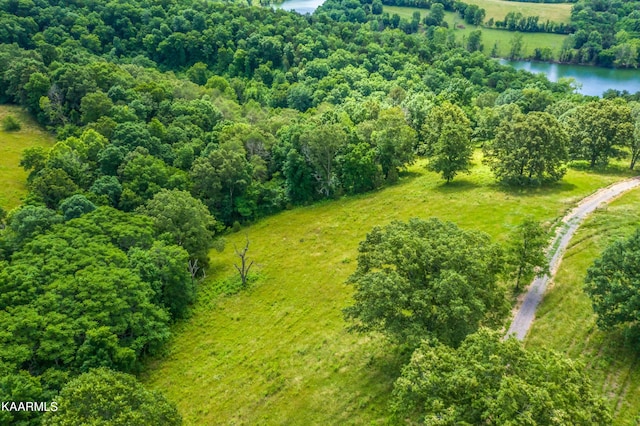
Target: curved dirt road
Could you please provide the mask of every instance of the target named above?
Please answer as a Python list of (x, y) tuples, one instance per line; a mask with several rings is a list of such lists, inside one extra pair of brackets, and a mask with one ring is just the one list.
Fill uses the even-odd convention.
[(530, 328), (535, 316), (536, 309), (542, 298), (549, 280), (556, 272), (568, 243), (584, 218), (602, 204), (607, 203), (627, 191), (640, 186), (640, 175), (611, 185), (596, 192), (580, 201), (578, 205), (563, 218), (548, 249), (549, 257), (549, 268), (550, 274), (534, 279), (524, 297), (520, 306), (516, 312), (506, 336), (514, 335), (519, 340), (523, 340)]

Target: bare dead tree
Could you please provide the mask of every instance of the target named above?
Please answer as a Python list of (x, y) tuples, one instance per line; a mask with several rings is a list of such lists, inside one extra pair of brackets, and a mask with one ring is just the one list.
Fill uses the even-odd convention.
[(198, 265), (198, 259), (193, 259), (195, 260), (189, 260), (188, 263), (188, 268), (189, 272), (191, 275), (192, 280), (194, 280), (200, 268)]
[(245, 235), (246, 239), (246, 243), (243, 249), (240, 251), (234, 243), (234, 247), (236, 255), (240, 258), (241, 262), (240, 266), (236, 264), (233, 265), (237, 270), (239, 272), (243, 288), (246, 287), (249, 271), (252, 266), (254, 262), (252, 261), (248, 262), (247, 255), (248, 250), (250, 241), (249, 240), (248, 235)]

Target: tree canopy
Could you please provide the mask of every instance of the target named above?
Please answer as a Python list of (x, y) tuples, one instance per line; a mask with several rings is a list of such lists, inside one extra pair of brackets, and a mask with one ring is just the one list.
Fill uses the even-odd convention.
[(104, 368), (97, 368), (79, 376), (65, 385), (56, 401), (58, 405), (56, 411), (49, 411), (43, 418), (42, 424), (48, 426), (58, 426), (74, 424), (128, 426), (136, 426), (159, 425), (176, 426), (182, 424), (182, 420), (174, 405), (165, 399), (160, 393), (147, 390), (131, 375), (117, 372)]
[(444, 102), (442, 106), (432, 107), (425, 121), (423, 132), (425, 136), (425, 143), (423, 149), (430, 157), (428, 168), (433, 171), (440, 173), (448, 183), (460, 172), (468, 172), (474, 148), (471, 144), (471, 129), (470, 122), (463, 111), (458, 107), (448, 102)]
[(567, 145), (567, 134), (555, 117), (545, 112), (531, 112), (527, 114), (516, 114), (509, 120), (503, 120), (498, 127), (493, 141), (485, 145), (485, 160), (490, 166), (497, 179), (510, 183), (524, 185), (559, 181), (566, 172), (565, 164), (568, 160)]
[(623, 102), (606, 100), (595, 101), (583, 104), (568, 112), (562, 117), (565, 127), (570, 135), (569, 149), (573, 158), (587, 160), (592, 168), (597, 165), (606, 165), (610, 159), (620, 158), (624, 156), (622, 149), (633, 141), (634, 123), (632, 119), (630, 107)]
[(549, 236), (547, 232), (540, 223), (530, 218), (526, 218), (512, 233), (509, 240), (506, 254), (508, 274), (514, 282), (515, 290), (520, 291), (523, 285), (528, 285), (536, 275), (540, 276), (547, 272), (548, 266), (546, 251), (549, 240)]
[(481, 328), (477, 333), (470, 335), (455, 349), (433, 340), (425, 341), (413, 354), (410, 361), (404, 368), (394, 387), (392, 408), (398, 418), (430, 425), (463, 424), (491, 424), (600, 425), (611, 424), (611, 415), (603, 399), (597, 395), (584, 373), (584, 366), (552, 351), (533, 352), (523, 349), (522, 344), (513, 338), (503, 340), (499, 332)]
[[(54, 147), (26, 149), (20, 163), (28, 174), (25, 204), (0, 222), (0, 399), (50, 400), (74, 377), (100, 367), (136, 373), (144, 356), (158, 352), (169, 336), (170, 322), (186, 317), (197, 290), (196, 262), (205, 268), (213, 238), (228, 229), (300, 204), (369, 191), (410, 178), (406, 171), (421, 151), (431, 156), (429, 166), (449, 181), (468, 169), (475, 141), (483, 142), (497, 179), (518, 184), (554, 181), (563, 177), (565, 161), (587, 159), (594, 166), (632, 151), (632, 167), (639, 154), (627, 124), (637, 124), (627, 102), (640, 96), (612, 91), (606, 96), (620, 99), (599, 101), (573, 93), (573, 85), (516, 70), (485, 56), (479, 31), (458, 40), (448, 28), (446, 13), (457, 12), (468, 24), (483, 24), (486, 12), (478, 6), (450, 0), (327, 0), (310, 16), (228, 2), (7, 0), (0, 2), (0, 102), (20, 106), (56, 136)], [(356, 289), (356, 302), (345, 314), (360, 331), (378, 331), (413, 348), (429, 337), (456, 347), (481, 325), (500, 325), (507, 306), (497, 280), (502, 258), (487, 236), (434, 220), (415, 220), (375, 229), (362, 244), (358, 268), (351, 280)], [(633, 67), (637, 62), (635, 2), (577, 1), (572, 20), (584, 27), (566, 39), (562, 54), (567, 60)], [(505, 28), (566, 33), (567, 27), (511, 14), (503, 21)], [(384, 10), (389, 3), (431, 8), (408, 19)], [(38, 422), (37, 413), (2, 413), (0, 423)], [(515, 37), (513, 55), (522, 55), (524, 38)], [(126, 413), (123, 422), (148, 418)], [(521, 258), (524, 272), (534, 261)], [(544, 49), (536, 51), (537, 58), (549, 55)], [(564, 145), (571, 140), (568, 158)]]
[(591, 299), (593, 308), (597, 316), (597, 325), (604, 330), (622, 328), (633, 341), (636, 346), (640, 343), (640, 327), (638, 321), (640, 317), (640, 276), (637, 272), (640, 267), (640, 228), (626, 239), (615, 242), (608, 247), (587, 271), (584, 288)]
[(497, 284), (497, 276), (501, 268), (501, 253), (499, 247), (491, 242), (487, 235), (479, 232), (462, 230), (452, 223), (435, 219), (423, 220), (414, 218), (407, 222), (393, 222), (385, 227), (375, 227), (360, 244), (357, 269), (347, 281), (355, 287), (354, 304), (344, 310), (346, 318), (352, 322), (352, 328), (360, 332), (378, 331), (403, 344), (416, 347), (423, 338), (434, 337), (446, 344), (456, 346), (469, 334), (474, 332), (481, 325), (499, 325), (506, 314), (507, 305), (503, 289)]

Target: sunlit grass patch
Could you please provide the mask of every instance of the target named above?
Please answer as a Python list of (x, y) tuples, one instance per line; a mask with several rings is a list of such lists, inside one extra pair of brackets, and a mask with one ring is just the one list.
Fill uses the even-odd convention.
[(0, 123), (7, 114), (16, 117), (22, 126), (19, 131), (5, 132), (0, 127), (0, 207), (9, 210), (18, 206), (21, 199), (27, 194), (26, 183), (27, 174), (19, 165), (22, 153), (27, 148), (36, 146), (51, 147), (54, 142), (54, 137), (45, 131), (27, 114), (19, 108), (12, 106), (0, 105)]

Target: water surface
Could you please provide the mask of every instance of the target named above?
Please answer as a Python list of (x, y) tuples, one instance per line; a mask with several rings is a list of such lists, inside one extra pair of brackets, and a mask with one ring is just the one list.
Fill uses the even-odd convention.
[(535, 73), (542, 73), (546, 75), (549, 80), (556, 82), (561, 78), (574, 78), (580, 87), (577, 91), (585, 95), (600, 96), (608, 89), (613, 89), (621, 91), (626, 90), (631, 93), (640, 92), (640, 70), (634, 69), (615, 69), (599, 67), (579, 65), (562, 64), (539, 62), (500, 60), (501, 63), (510, 65), (517, 69), (523, 69)]
[(286, 0), (279, 4), (275, 4), (274, 7), (282, 9), (289, 11), (294, 11), (303, 14), (307, 13), (311, 14), (326, 0)]

